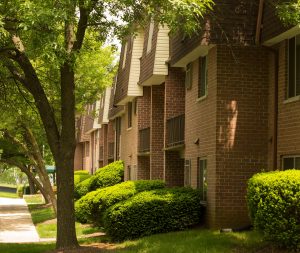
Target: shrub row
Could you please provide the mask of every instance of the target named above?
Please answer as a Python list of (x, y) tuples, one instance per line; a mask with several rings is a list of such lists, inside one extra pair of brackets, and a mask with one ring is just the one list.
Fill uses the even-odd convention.
[(75, 203), (75, 211), (76, 219), (82, 223), (92, 222), (98, 225), (103, 225), (103, 219), (102, 221), (104, 211), (109, 207), (119, 202), (127, 199), (138, 193), (143, 191), (147, 191), (155, 189), (164, 188), (166, 184), (162, 181), (154, 180), (141, 180), (137, 181), (128, 181), (112, 186), (100, 189), (90, 192), (84, 196)]
[(94, 175), (85, 180), (84, 180), (76, 185), (75, 186), (74, 195), (75, 199), (78, 199), (85, 195), (89, 192), (97, 189), (100, 188), (111, 186), (119, 183), (123, 181), (124, 173), (124, 166), (122, 161), (116, 161), (102, 168), (98, 169)]
[(121, 241), (122, 240), (135, 238), (152, 234), (177, 230), (182, 230), (186, 228), (199, 223), (201, 215), (200, 200), (201, 200), (199, 191), (188, 188), (176, 188), (174, 189), (162, 189), (144, 192), (142, 192), (125, 201), (118, 203), (107, 209), (104, 215), (104, 227), (107, 234), (111, 236), (113, 240)]
[(256, 174), (249, 180), (248, 184), (247, 199), (250, 216), (256, 229), (262, 230), (266, 238), (286, 248), (300, 249), (300, 170), (288, 170), (287, 171), (262, 173)]

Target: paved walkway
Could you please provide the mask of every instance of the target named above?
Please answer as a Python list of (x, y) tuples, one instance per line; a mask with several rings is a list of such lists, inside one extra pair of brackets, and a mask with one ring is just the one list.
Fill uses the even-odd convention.
[(31, 216), (28, 210), (27, 205), (24, 199), (20, 199), (0, 198), (0, 243), (10, 243), (37, 242), (39, 241), (39, 237), (35, 228), (32, 222)]

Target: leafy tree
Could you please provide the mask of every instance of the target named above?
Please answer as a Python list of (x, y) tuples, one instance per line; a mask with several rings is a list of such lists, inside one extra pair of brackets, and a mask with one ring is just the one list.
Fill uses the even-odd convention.
[[(191, 34), (198, 29), (198, 25), (206, 10), (212, 7), (212, 0), (155, 0), (139, 1), (117, 0), (104, 1), (94, 0), (2, 0), (0, 4), (0, 72), (24, 88), (32, 97), (44, 127), (49, 146), (54, 158), (57, 170), (58, 203), (57, 216), (57, 249), (78, 247), (75, 230), (73, 191), (74, 185), (73, 172), (75, 145), (75, 105), (80, 103), (80, 99), (85, 98), (83, 94), (78, 93), (81, 85), (89, 85), (99, 73), (90, 73), (89, 66), (89, 59), (95, 53), (110, 34), (116, 34), (122, 37), (125, 33), (133, 32), (136, 27), (145, 25), (151, 18), (157, 22), (168, 25), (173, 32), (180, 28), (187, 33)], [(89, 40), (95, 38), (93, 34), (97, 34), (96, 43), (90, 46)], [(106, 68), (106, 73), (112, 72), (113, 66)], [(100, 85), (105, 87), (109, 74), (106, 78)], [(84, 57), (84, 53), (90, 52), (90, 56)], [(85, 84), (77, 82), (81, 77)], [(84, 90), (85, 94), (93, 95), (93, 91), (89, 94)]]
[(276, 2), (276, 6), (279, 16), (285, 24), (289, 25), (292, 24), (298, 24), (300, 21), (300, 0), (282, 1), (283, 0)]

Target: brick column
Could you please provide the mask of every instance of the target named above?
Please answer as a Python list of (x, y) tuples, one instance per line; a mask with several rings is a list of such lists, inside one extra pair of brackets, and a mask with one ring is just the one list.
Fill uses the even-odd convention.
[(151, 119), (150, 142), (150, 154), (151, 152), (150, 161), (150, 179), (164, 179), (164, 150), (163, 152), (164, 144), (164, 99), (165, 87), (163, 84), (158, 86), (152, 86), (151, 93)]

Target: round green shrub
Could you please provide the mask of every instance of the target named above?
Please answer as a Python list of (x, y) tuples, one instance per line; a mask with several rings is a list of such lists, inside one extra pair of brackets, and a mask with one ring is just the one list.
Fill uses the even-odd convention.
[(286, 171), (279, 171), (264, 173), (260, 173), (255, 175), (249, 180), (248, 184), (247, 199), (250, 216), (253, 222), (254, 227), (262, 231), (267, 239), (272, 241), (283, 247), (295, 249), (300, 249), (300, 170), (288, 170)]
[(116, 161), (102, 168), (98, 169), (96, 173), (87, 179), (75, 185), (74, 194), (74, 199), (78, 199), (85, 195), (89, 192), (102, 188), (114, 185), (119, 183), (123, 181), (124, 175), (124, 166), (122, 161)]
[(78, 199), (87, 194), (90, 190), (89, 191), (90, 187), (92, 178), (92, 176), (82, 181), (77, 184), (75, 184), (74, 189), (74, 198), (77, 199)]
[(89, 174), (74, 174), (74, 183), (75, 187), (76, 185), (90, 177), (92, 176)]
[(201, 217), (202, 209), (200, 204), (201, 196), (199, 191), (188, 188), (175, 188), (171, 189), (164, 189), (142, 192), (129, 199), (116, 204), (106, 210), (103, 218), (105, 231), (113, 240), (120, 241), (127, 239), (131, 239), (152, 234), (184, 229), (191, 226), (199, 223)]
[(112, 163), (111, 163), (104, 167), (97, 170), (95, 174), (92, 178), (90, 187), (90, 191), (105, 187), (111, 186), (119, 183), (123, 181), (124, 177), (124, 165), (122, 161), (116, 161)]
[(103, 223), (102, 217), (105, 210), (109, 207), (123, 200), (125, 200), (140, 192), (163, 188), (165, 187), (165, 182), (158, 180), (139, 180), (137, 181), (128, 181), (112, 186), (100, 189), (90, 192), (77, 201), (75, 203), (75, 214), (77, 221), (83, 223), (90, 222), (94, 223), (98, 225), (102, 225)]

